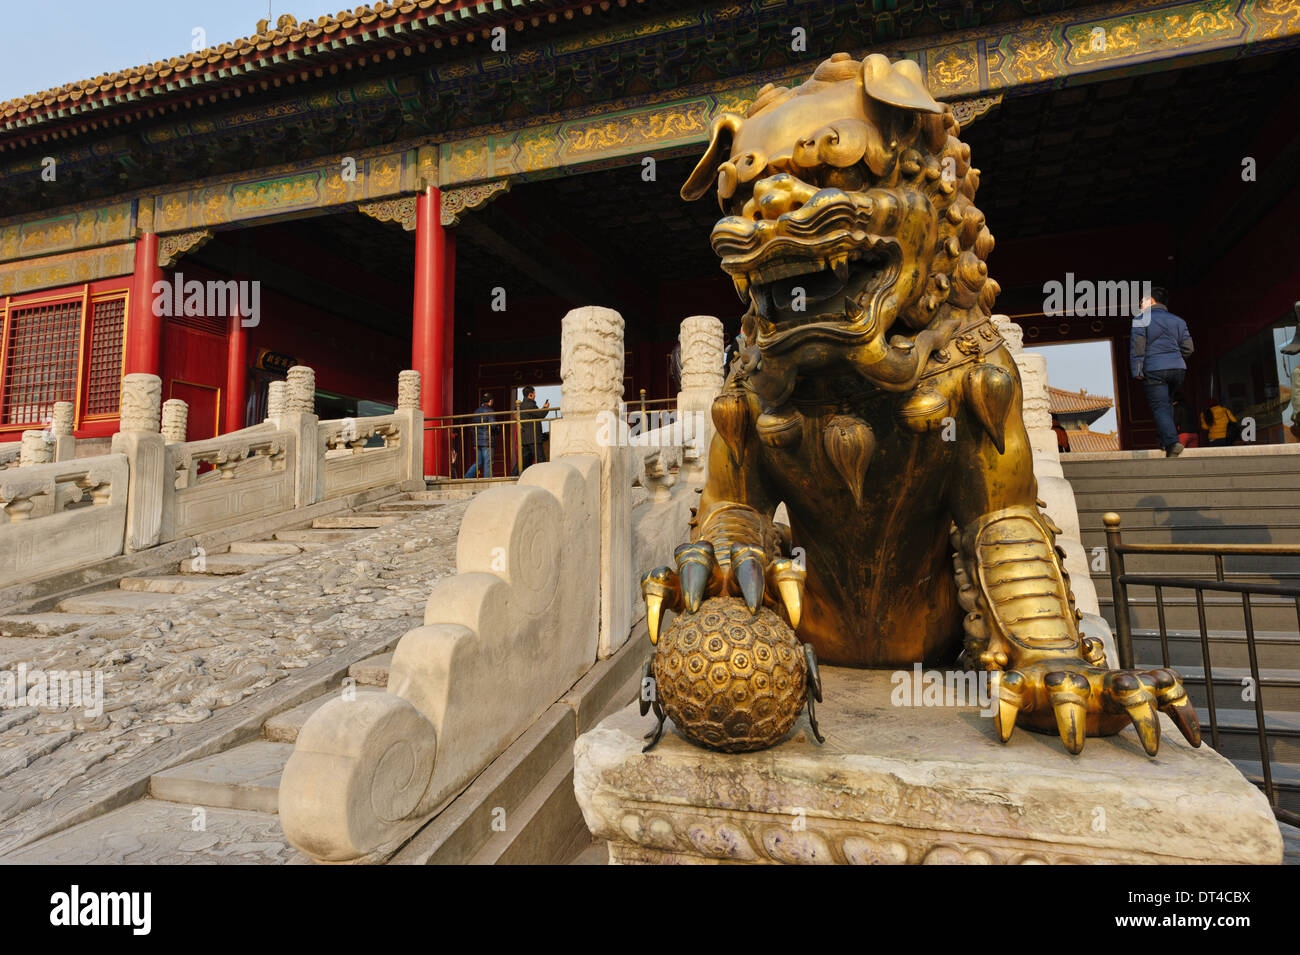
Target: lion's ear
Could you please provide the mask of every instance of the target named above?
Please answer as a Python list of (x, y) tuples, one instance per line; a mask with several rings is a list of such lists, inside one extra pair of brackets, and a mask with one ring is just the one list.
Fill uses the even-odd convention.
[(744, 121), (741, 117), (731, 113), (723, 113), (716, 117), (711, 125), (709, 144), (705, 153), (681, 189), (680, 194), (684, 200), (693, 201), (700, 198), (714, 185), (717, 172), (719, 167), (729, 154), (732, 142)]
[(866, 94), (877, 101), (908, 110), (938, 114), (943, 112), (943, 107), (931, 97), (925, 85), (919, 66), (912, 60), (904, 59), (892, 64), (883, 54), (870, 54), (863, 63), (863, 83)]

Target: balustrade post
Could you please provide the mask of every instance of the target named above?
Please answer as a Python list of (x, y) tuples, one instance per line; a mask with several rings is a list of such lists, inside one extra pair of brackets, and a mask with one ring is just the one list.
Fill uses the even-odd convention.
[(59, 462), (71, 460), (76, 457), (76, 440), (73, 435), (74, 417), (74, 406), (72, 402), (61, 401), (54, 404), (52, 429), (54, 442), (53, 455), (53, 460)]
[(616, 310), (592, 306), (571, 310), (562, 321), (561, 346), (561, 374), (563, 385), (563, 417), (551, 423), (551, 458), (557, 460), (566, 455), (595, 455), (601, 464), (600, 629), (598, 657), (607, 658), (627, 641), (640, 596), (631, 554), (631, 484), (634, 472), (632, 454), (642, 450), (628, 448), (627, 427), (620, 410), (624, 381), (624, 320)]
[(24, 467), (52, 462), (54, 458), (54, 445), (48, 432), (37, 430), (22, 431), (20, 449), (19, 466)]
[(129, 468), (125, 549), (128, 553), (158, 545), (161, 536), (165, 461), (165, 441), (160, 431), (161, 399), (161, 379), (156, 375), (144, 373), (130, 373), (122, 378), (120, 405), (120, 431), (112, 437), (112, 453), (122, 453), (127, 457)]
[(1127, 586), (1121, 579), (1124, 573), (1120, 515), (1114, 512), (1108, 512), (1103, 515), (1107, 545), (1108, 566), (1112, 583), (1112, 602), (1116, 625), (1116, 646), (1119, 665), (1121, 669), (1131, 669), (1134, 665), (1134, 656)]
[(295, 432), (297, 439), (295, 490), (295, 507), (304, 507), (319, 501), (322, 493), (323, 462), (327, 446), (319, 440), (318, 431), (319, 420), (315, 412), (315, 378), (313, 369), (301, 364), (289, 369), (285, 386), (283, 411), (278, 417), (278, 428)]
[(162, 404), (162, 411), (161, 432), (166, 443), (184, 443), (187, 439), (188, 415), (188, 403), (181, 399), (169, 399)]
[[(714, 432), (711, 411), (714, 399), (721, 393), (725, 379), (724, 359), (725, 347), (723, 325), (715, 316), (698, 315), (684, 319), (680, 327), (679, 339), (681, 360), (681, 389), (677, 398), (678, 421), (684, 447), (680, 479), (702, 487), (706, 476), (709, 450)], [(685, 447), (693, 441), (693, 448)]]
[(421, 404), (421, 373), (417, 370), (402, 370), (398, 377), (398, 401), (397, 414), (402, 417), (402, 444), (404, 455), (406, 481), (418, 483), (417, 489), (423, 489), (425, 484), (424, 427), (424, 414)]

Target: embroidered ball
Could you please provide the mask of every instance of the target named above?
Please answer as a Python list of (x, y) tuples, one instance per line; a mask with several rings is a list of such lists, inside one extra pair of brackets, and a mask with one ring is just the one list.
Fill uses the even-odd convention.
[(804, 705), (807, 670), (801, 643), (785, 621), (767, 607), (755, 615), (736, 597), (714, 597), (704, 602), (696, 614), (680, 614), (661, 636), (653, 664), (657, 698), (681, 734), (696, 745), (725, 752), (743, 752), (767, 748), (780, 741), (792, 727)]

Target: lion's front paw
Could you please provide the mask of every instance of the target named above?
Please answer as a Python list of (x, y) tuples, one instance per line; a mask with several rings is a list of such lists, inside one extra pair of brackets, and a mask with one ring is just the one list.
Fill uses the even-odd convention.
[(652, 643), (656, 643), (663, 615), (668, 610), (695, 613), (706, 599), (718, 596), (736, 596), (742, 598), (751, 613), (756, 614), (765, 605), (782, 612), (792, 629), (797, 629), (801, 616), (805, 572), (786, 556), (769, 560), (763, 548), (749, 544), (731, 543), (726, 561), (720, 563), (710, 540), (700, 540), (679, 546), (675, 553), (677, 568), (659, 567), (642, 577), (642, 591), (647, 603), (648, 628)]
[(1005, 742), (1011, 737), (1017, 722), (1035, 731), (1050, 733), (1054, 726), (1068, 751), (1075, 755), (1082, 751), (1086, 736), (1115, 735), (1131, 721), (1148, 756), (1157, 754), (1160, 740), (1160, 724), (1157, 711), (1166, 713), (1193, 747), (1201, 744), (1199, 721), (1177, 672), (1171, 669), (1140, 670), (1111, 670), (1081, 658), (1042, 658), (1006, 671), (1001, 677), (996, 721), (1000, 739)]

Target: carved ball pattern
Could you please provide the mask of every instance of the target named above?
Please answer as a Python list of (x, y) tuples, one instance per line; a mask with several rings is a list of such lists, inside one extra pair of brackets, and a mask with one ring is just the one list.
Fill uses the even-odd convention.
[(755, 618), (737, 597), (717, 597), (705, 601), (696, 614), (680, 614), (661, 636), (653, 664), (659, 702), (682, 735), (698, 746), (725, 752), (744, 752), (766, 748), (780, 741), (792, 727), (804, 705), (806, 668), (800, 642), (786, 623), (772, 611), (763, 607)]

